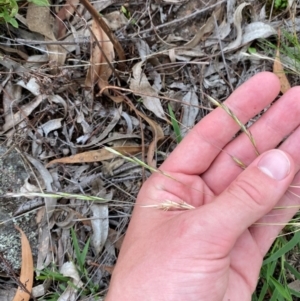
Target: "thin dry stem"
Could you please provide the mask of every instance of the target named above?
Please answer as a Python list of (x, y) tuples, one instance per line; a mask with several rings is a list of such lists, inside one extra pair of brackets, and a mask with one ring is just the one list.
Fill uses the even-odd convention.
[(182, 210), (190, 210), (195, 209), (195, 207), (183, 201), (178, 202), (167, 200), (159, 204), (151, 205), (144, 205), (141, 207), (148, 208), (153, 208), (165, 211)]
[(256, 143), (253, 136), (249, 130), (246, 127), (238, 118), (232, 111), (232, 110), (223, 103), (216, 100), (210, 96), (208, 95), (206, 95), (209, 100), (215, 105), (218, 107), (222, 108), (234, 121), (238, 124), (242, 131), (246, 134), (254, 148), (257, 155), (261, 155), (260, 154), (257, 148)]

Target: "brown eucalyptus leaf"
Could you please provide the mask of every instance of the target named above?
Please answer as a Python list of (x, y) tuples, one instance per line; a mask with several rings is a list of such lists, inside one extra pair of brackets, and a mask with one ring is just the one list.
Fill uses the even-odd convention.
[[(109, 38), (104, 31), (98, 24), (94, 19), (93, 21), (91, 29), (93, 33), (93, 36), (91, 36), (91, 51), (90, 66), (86, 77), (85, 84), (86, 87), (93, 87), (97, 82), (100, 89), (108, 85), (108, 80), (112, 73), (112, 69), (108, 64), (105, 58), (105, 55), (111, 64), (115, 57), (114, 48), (112, 43)], [(98, 45), (98, 42), (102, 49), (102, 51)]]
[[(94, 150), (85, 152), (68, 157), (61, 158), (59, 159), (55, 159), (49, 162), (46, 166), (47, 167), (55, 163), (72, 164), (79, 163), (96, 162), (100, 162), (104, 160), (108, 160), (112, 159), (116, 157), (116, 155), (112, 153), (105, 149), (102, 149), (98, 150)], [(121, 146), (112, 148), (124, 155), (134, 155), (141, 152), (142, 151), (142, 147), (138, 146)]]
[(34, 271), (33, 260), (31, 249), (29, 242), (24, 232), (17, 226), (15, 226), (18, 231), (19, 231), (21, 235), (22, 255), (22, 263), (21, 268), (20, 281), (26, 289), (26, 290), (21, 286), (19, 286), (15, 296), (14, 297), (13, 301), (29, 301), (31, 297), (30, 293), (31, 293), (33, 282)]
[(280, 59), (280, 55), (279, 48), (277, 48), (276, 53), (276, 54), (273, 66), (273, 72), (276, 74), (280, 81), (281, 89), (280, 89), (283, 94), (288, 91), (291, 87), (291, 86), (287, 78), (282, 64)]

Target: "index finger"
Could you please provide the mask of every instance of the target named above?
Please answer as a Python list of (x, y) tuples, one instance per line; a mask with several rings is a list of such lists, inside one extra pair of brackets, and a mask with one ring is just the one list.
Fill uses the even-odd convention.
[[(167, 171), (195, 175), (205, 172), (224, 147), (240, 129), (236, 122), (221, 108), (217, 108), (201, 120), (188, 134), (175, 150), (171, 154), (161, 167), (163, 171)], [(231, 109), (233, 113), (237, 116), (242, 123), (246, 123), (251, 118), (257, 114), (273, 101), (278, 94), (280, 89), (280, 84), (277, 76), (272, 73), (267, 72), (263, 72), (256, 75), (242, 85), (225, 101), (225, 105)]]

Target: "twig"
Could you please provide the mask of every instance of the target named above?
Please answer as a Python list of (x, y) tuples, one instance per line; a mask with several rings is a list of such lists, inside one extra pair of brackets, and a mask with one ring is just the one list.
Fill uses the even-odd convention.
[(226, 0), (221, 0), (223, 1), (218, 1), (214, 4), (206, 8), (199, 10), (197, 10), (193, 13), (185, 16), (181, 18), (173, 20), (169, 22), (153, 27), (150, 28), (128, 36), (133, 37), (135, 37), (134, 36), (149, 32), (151, 31), (160, 29), (164, 27), (168, 27), (172, 28), (173, 25), (179, 22), (183, 22), (189, 20), (187, 19), (193, 18), (198, 15), (219, 5), (222, 3), (227, 2)]
[(214, 12), (213, 15), (215, 26), (216, 31), (218, 39), (219, 47), (220, 45), (220, 50), (222, 57), (222, 58), (227, 75), (228, 81), (228, 83), (231, 89), (231, 93), (232, 92), (234, 91), (230, 78), (230, 76), (227, 64), (226, 63), (226, 62), (223, 49), (221, 40), (220, 38), (219, 29), (216, 18)]
[[(222, 108), (240, 127), (241, 129), (246, 135), (249, 139), (255, 150), (256, 154), (256, 155), (260, 155), (260, 154), (257, 148), (256, 143), (252, 134), (246, 127), (238, 118), (232, 111), (232, 110), (223, 103), (216, 100), (210, 96), (206, 94), (206, 96), (212, 103), (218, 107)], [(235, 157), (234, 161), (235, 160), (237, 162)]]
[(0, 252), (0, 261), (2, 261), (3, 265), (6, 270), (9, 276), (10, 275), (11, 275), (15, 282), (18, 284), (19, 288), (20, 289), (27, 293), (29, 295), (35, 300), (36, 300), (29, 291), (24, 284), (20, 281), (19, 277), (15, 274), (14, 270), (9, 262), (7, 261), (2, 252)]
[(124, 51), (121, 45), (114, 34), (113, 33), (105, 22), (100, 15), (96, 10), (90, 3), (88, 0), (79, 0), (82, 4), (89, 12), (97, 23), (100, 28), (105, 32), (114, 46), (119, 57), (119, 60), (123, 61), (119, 63), (121, 68), (119, 69), (125, 70), (125, 66), (124, 62), (126, 58), (125, 55)]

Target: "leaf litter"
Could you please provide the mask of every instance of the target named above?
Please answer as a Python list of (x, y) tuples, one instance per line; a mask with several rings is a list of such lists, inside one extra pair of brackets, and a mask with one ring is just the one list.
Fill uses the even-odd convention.
[[(264, 6), (260, 3), (210, 0), (205, 5), (200, 1), (158, 1), (154, 6), (147, 3), (121, 3), (109, 0), (94, 2), (73, 0), (65, 1), (53, 0), (50, 7), (40, 7), (31, 3), (19, 13), (19, 20), (25, 21), (19, 29), (3, 27), (5, 34), (1, 36), (0, 68), (3, 79), (0, 87), (3, 94), (1, 132), (7, 146), (18, 148), (30, 165), (30, 175), (19, 193), (29, 196), (28, 203), (16, 210), (16, 217), (26, 214), (26, 210), (36, 212), (39, 231), (39, 254), (34, 266), (37, 276), (43, 271), (53, 272), (56, 265), (60, 274), (68, 277), (73, 284), (64, 290), (51, 279), (47, 279), (39, 286), (33, 281), (34, 296), (44, 296), (47, 291), (60, 294), (59, 300), (70, 299), (83, 300), (82, 293), (92, 296), (95, 292), (88, 283), (99, 283), (98, 292), (104, 292), (108, 286), (110, 273), (115, 263), (136, 196), (143, 182), (151, 173), (145, 169), (146, 162), (153, 172), (176, 146), (172, 125), (175, 118), (183, 137), (203, 117), (211, 111), (215, 105), (220, 106), (233, 89), (259, 71), (272, 70), (272, 66), (263, 58), (242, 55), (250, 46), (259, 49), (257, 41), (263, 38), (276, 37), (280, 19), (276, 15), (270, 19)], [(90, 238), (91, 243), (86, 252), (89, 259), (85, 264), (89, 275), (83, 274), (73, 261), (76, 257), (76, 249), (70, 230), (74, 228), (82, 252)], [(275, 60), (273, 70), (280, 78), (283, 94), (289, 86), (278, 51), (273, 53)], [(233, 117), (255, 146), (255, 138), (228, 108), (227, 113)], [(295, 15), (293, 24), (287, 19), (287, 27), (300, 31), (300, 19)], [(98, 204), (91, 196), (101, 196), (107, 203)], [(132, 162), (120, 159), (118, 153), (137, 160)], [(174, 112), (171, 123), (168, 112), (169, 102)]]

